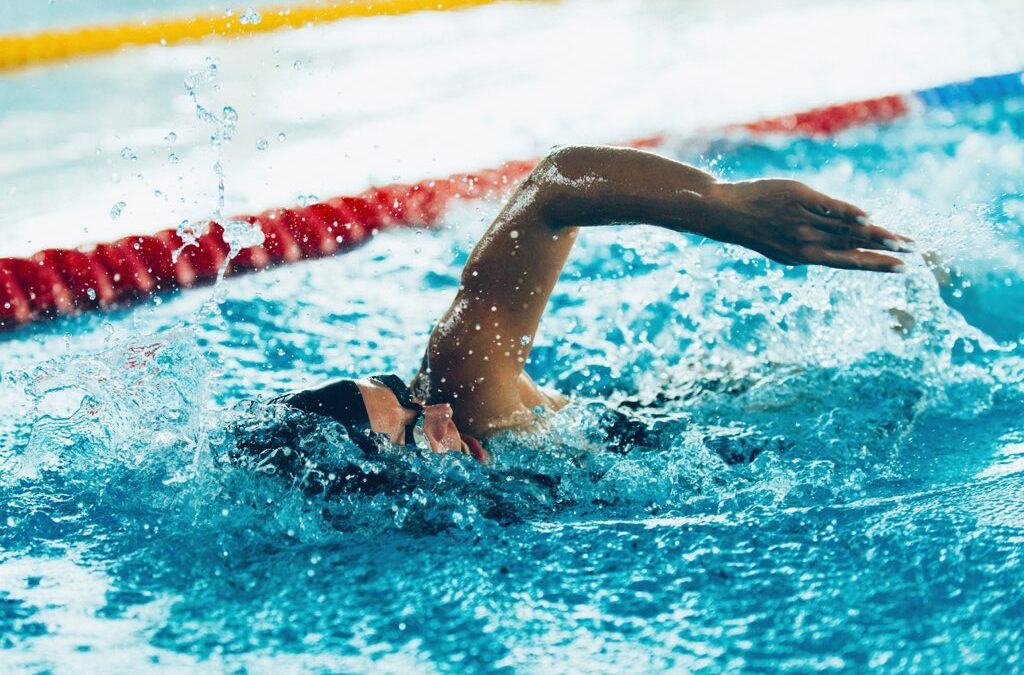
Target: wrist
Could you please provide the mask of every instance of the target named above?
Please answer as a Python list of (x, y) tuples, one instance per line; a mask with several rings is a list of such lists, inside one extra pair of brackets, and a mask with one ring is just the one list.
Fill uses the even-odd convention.
[(722, 231), (730, 224), (735, 224), (737, 218), (742, 217), (735, 205), (739, 194), (743, 188), (743, 183), (719, 179), (715, 179), (704, 188), (702, 198), (702, 212), (698, 227), (694, 229), (694, 233), (719, 240)]

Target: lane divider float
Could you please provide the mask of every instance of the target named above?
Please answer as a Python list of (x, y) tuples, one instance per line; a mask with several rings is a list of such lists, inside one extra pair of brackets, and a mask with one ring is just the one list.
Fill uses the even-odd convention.
[[(27, 258), (0, 258), (0, 328), (9, 328), (63, 315), (130, 304), (157, 294), (215, 281), (230, 252), (221, 223), (210, 223), (208, 231), (187, 248), (175, 229), (162, 230), (153, 235), (130, 236), (89, 248), (47, 249)], [(536, 160), (506, 162), (500, 167), (411, 184), (396, 184), (372, 188), (352, 197), (339, 197), (304, 207), (273, 209), (254, 216), (232, 218), (259, 225), (264, 235), (264, 244), (245, 249), (226, 264), (225, 275), (234, 275), (290, 262), (338, 254), (364, 242), (375, 233), (395, 227), (435, 227), (454, 200), (496, 199), (512, 190), (535, 166)], [(920, 90), (906, 96), (891, 96), (843, 104), (732, 127), (748, 134), (828, 135), (856, 125), (891, 122), (917, 107), (930, 108), (991, 101), (1024, 94), (1024, 71)], [(626, 144), (635, 147), (658, 147), (665, 137), (654, 136)]]
[[(0, 258), (0, 327), (6, 328), (56, 316), (126, 304), (159, 293), (214, 282), (230, 251), (221, 223), (211, 222), (203, 235), (187, 247), (175, 229), (165, 229), (152, 235), (129, 236), (88, 249), (46, 249), (26, 258)], [(233, 219), (260, 226), (264, 237), (264, 244), (244, 249), (226, 264), (225, 276), (254, 271), (280, 264), (342, 253), (381, 231), (396, 227), (429, 227), (437, 224), (452, 200), (496, 198), (515, 185), (533, 169), (535, 161), (520, 161), (469, 174), (457, 174), (444, 179), (375, 187), (351, 197), (340, 197), (302, 207), (273, 209), (254, 216), (240, 216)]]

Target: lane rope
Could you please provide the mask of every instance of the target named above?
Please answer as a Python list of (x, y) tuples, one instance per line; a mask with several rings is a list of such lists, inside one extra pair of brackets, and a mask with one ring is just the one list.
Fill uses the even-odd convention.
[(949, 108), (964, 104), (976, 104), (1008, 97), (1024, 94), (1024, 70), (1010, 73), (979, 77), (971, 80), (917, 90), (908, 95), (894, 95), (822, 107), (799, 113), (771, 118), (726, 128), (739, 129), (756, 134), (781, 133), (814, 136), (826, 136), (835, 134), (851, 127), (874, 123), (886, 123), (908, 114), (916, 104), (926, 108)]
[(32, 33), (0, 36), (0, 72), (79, 57), (113, 52), (125, 46), (168, 45), (211, 37), (239, 37), (358, 17), (392, 16), (425, 11), (452, 11), (503, 2), (522, 2), (527, 0), (351, 0), (347, 2), (313, 3), (289, 7), (265, 8), (256, 12), (237, 11), (230, 14), (208, 14), (49, 30)]
[[(57, 316), (127, 304), (154, 294), (214, 282), (230, 251), (222, 225), (213, 221), (193, 245), (185, 246), (176, 229), (166, 229), (148, 236), (129, 236), (88, 249), (45, 249), (28, 258), (0, 258), (0, 327), (10, 327)], [(428, 227), (436, 225), (452, 200), (494, 198), (508, 190), (532, 170), (535, 161), (509, 162), (500, 167), (469, 174), (457, 174), (444, 179), (371, 188), (356, 196), (336, 198), (299, 208), (272, 209), (257, 215), (232, 218), (260, 226), (265, 243), (241, 250), (225, 267), (225, 276), (263, 269), (275, 265), (340, 253), (366, 241), (380, 231), (396, 227)]]
[[(0, 258), (0, 328), (9, 328), (63, 315), (130, 304), (158, 293), (214, 282), (230, 251), (222, 225), (214, 222), (195, 244), (186, 247), (175, 229), (167, 229), (148, 236), (130, 236), (89, 248), (47, 249), (27, 258)], [(272, 209), (257, 215), (234, 218), (261, 226), (264, 244), (243, 250), (225, 266), (226, 276), (263, 269), (275, 265), (337, 254), (365, 242), (369, 237), (392, 227), (435, 227), (454, 200), (497, 199), (515, 187), (533, 168), (537, 160), (507, 162), (500, 167), (433, 180), (371, 188), (355, 196), (336, 198), (299, 208)], [(905, 115), (916, 106), (922, 109), (988, 102), (1024, 94), (1024, 72), (1016, 72), (919, 90), (904, 96), (892, 96), (842, 104), (731, 127), (745, 134), (827, 135), (857, 125), (886, 123)], [(627, 144), (633, 147), (656, 147), (664, 143), (664, 136), (654, 136)]]

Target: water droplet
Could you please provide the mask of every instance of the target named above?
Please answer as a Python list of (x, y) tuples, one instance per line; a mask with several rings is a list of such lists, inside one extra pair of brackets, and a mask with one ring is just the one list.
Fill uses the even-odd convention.
[(256, 149), (260, 151), (266, 150), (269, 146), (269, 141), (265, 138), (259, 138), (256, 144)]
[(137, 161), (138, 157), (134, 151), (130, 147), (126, 146), (121, 149), (120, 155), (123, 159), (131, 161)]
[(231, 106), (225, 106), (222, 111), (224, 121), (230, 123), (237, 122), (238, 118), (238, 114), (236, 109)]
[(260, 226), (246, 221), (228, 221), (222, 225), (223, 229), (222, 238), (229, 246), (231, 258), (244, 248), (260, 245), (264, 243), (264, 235)]
[(239, 18), (240, 24), (253, 25), (259, 24), (262, 20), (261, 15), (252, 7), (248, 7), (244, 13)]
[(520, 341), (522, 345), (529, 345), (532, 339), (530, 335), (523, 335), (520, 340)]
[(168, 143), (172, 144), (176, 142), (178, 137), (174, 131), (169, 131), (165, 136), (163, 140)]
[(180, 159), (176, 154), (172, 152), (168, 156), (168, 162), (171, 164), (175, 164), (179, 163)]
[(96, 291), (92, 288), (90, 287), (86, 289), (87, 297), (88, 295), (89, 299), (95, 301), (97, 297)]
[(284, 132), (280, 132), (277, 136), (277, 140), (280, 142), (284, 142), (285, 141), (287, 137), (285, 133)]
[(301, 60), (295, 60), (293, 63), (293, 68), (296, 70), (301, 70), (302, 68), (302, 64)]
[(126, 203), (124, 201), (120, 201), (113, 205), (110, 211), (110, 217), (113, 221), (117, 219), (122, 215), (123, 211), (126, 207)]

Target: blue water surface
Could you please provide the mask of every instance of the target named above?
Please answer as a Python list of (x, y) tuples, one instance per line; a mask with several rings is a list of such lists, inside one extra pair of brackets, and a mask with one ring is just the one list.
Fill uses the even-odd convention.
[[(389, 371), (414, 374), (432, 323), (454, 295), (462, 263), (498, 205), (459, 206), (437, 232), (390, 232), (346, 256), (278, 269), (154, 301), (142, 308), (69, 319), (4, 336), (0, 367), (0, 663), (34, 672), (79, 668), (136, 673), (168, 667), (196, 672), (528, 672), (845, 670), (1021, 672), (1024, 643), (1024, 362), (1022, 355), (1024, 99), (921, 114), (883, 129), (854, 129), (831, 139), (729, 138), (669, 143), (662, 151), (732, 178), (787, 175), (866, 206), (877, 221), (915, 237), (931, 264), (914, 255), (907, 275), (887, 276), (775, 265), (743, 250), (632, 225), (585, 232), (556, 291), (529, 364), (530, 374), (576, 399), (538, 434), (505, 436), (491, 443), (495, 465), (408, 452), (365, 456), (336, 428), (306, 429), (292, 444), (324, 474), (354, 467), (378, 487), (337, 484), (328, 496), (227, 460), (241, 437), (263, 433), (270, 420), (243, 402), (334, 377)], [(626, 414), (647, 431), (631, 443), (606, 437), (609, 410)]]

